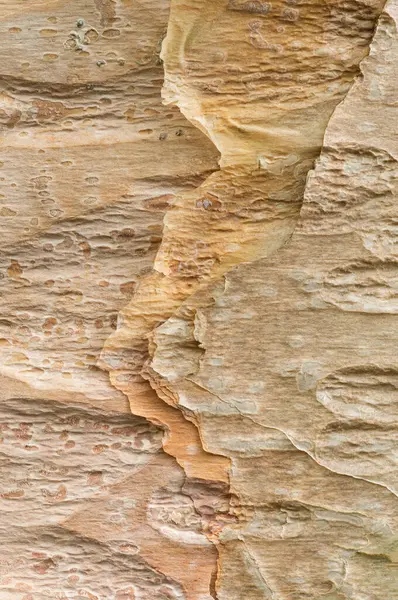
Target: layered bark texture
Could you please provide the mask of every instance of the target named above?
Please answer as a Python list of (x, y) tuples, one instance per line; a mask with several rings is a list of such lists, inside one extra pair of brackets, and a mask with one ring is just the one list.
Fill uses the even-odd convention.
[(0, 470), (0, 599), (13, 600), (398, 600), (398, 380), (397, 341), (398, 18), (398, 0), (170, 0), (0, 0), (0, 229)]

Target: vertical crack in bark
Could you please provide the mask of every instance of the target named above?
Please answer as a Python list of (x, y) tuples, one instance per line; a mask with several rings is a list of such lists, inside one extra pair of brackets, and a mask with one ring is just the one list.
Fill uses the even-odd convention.
[[(274, 17), (256, 9), (258, 3), (229, 3), (226, 9), (224, 1), (189, 3), (175, 0), (172, 5), (169, 27), (162, 52), (165, 68), (164, 100), (176, 104), (189, 120), (207, 134), (221, 152), (221, 168), (194, 191), (180, 195), (164, 218), (163, 238), (152, 273), (142, 279), (131, 302), (120, 312), (117, 331), (107, 340), (102, 355), (102, 366), (109, 371), (112, 384), (128, 396), (132, 412), (168, 428), (163, 448), (178, 460), (190, 479), (228, 483), (229, 459), (204, 451), (193, 415), (179, 409), (172, 381), (196, 347), (187, 346), (187, 353), (170, 357), (173, 365), (167, 379), (148, 368), (154, 344), (151, 335), (166, 320), (172, 333), (178, 337), (178, 325), (171, 318), (194, 293), (199, 306), (208, 302), (207, 288), (236, 266), (270, 256), (288, 241), (297, 223), (304, 194), (307, 175), (321, 151), (324, 133), (336, 106), (345, 98), (360, 67), (361, 60), (367, 55), (375, 24), (383, 8), (383, 2), (313, 3), (279, 13), (271, 27), (266, 19)], [(216, 584), (211, 595), (217, 599)], [(354, 10), (356, 19), (349, 19)]]

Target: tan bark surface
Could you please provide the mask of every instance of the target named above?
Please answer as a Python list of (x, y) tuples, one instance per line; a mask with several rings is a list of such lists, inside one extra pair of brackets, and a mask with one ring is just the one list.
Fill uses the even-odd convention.
[(0, 375), (1, 379), (0, 424), (0, 599), (19, 600), (398, 600), (398, 380), (397, 345), (398, 5), (396, 0), (172, 0), (31, 0), (0, 0), (0, 229)]

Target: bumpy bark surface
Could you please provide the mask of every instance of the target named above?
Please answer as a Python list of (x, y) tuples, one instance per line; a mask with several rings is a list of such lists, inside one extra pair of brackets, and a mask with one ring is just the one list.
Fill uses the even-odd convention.
[(0, 598), (15, 600), (398, 600), (398, 386), (397, 335), (398, 9), (397, 0), (209, 0), (30, 0), (0, 0), (0, 229), (0, 470)]

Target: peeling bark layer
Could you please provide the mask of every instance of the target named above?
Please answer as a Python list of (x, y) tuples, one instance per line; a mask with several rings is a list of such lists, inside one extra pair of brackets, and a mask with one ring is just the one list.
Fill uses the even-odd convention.
[(4, 318), (0, 319), (1, 541), (7, 552), (0, 564), (0, 593), (7, 600), (159, 600), (346, 600), (397, 600), (398, 478), (396, 448), (398, 365), (396, 359), (396, 232), (398, 8), (395, 0), (304, 1), (222, 0), (123, 1), (21, 2), (0, 0), (0, 43), (7, 56), (0, 69), (1, 302)]

